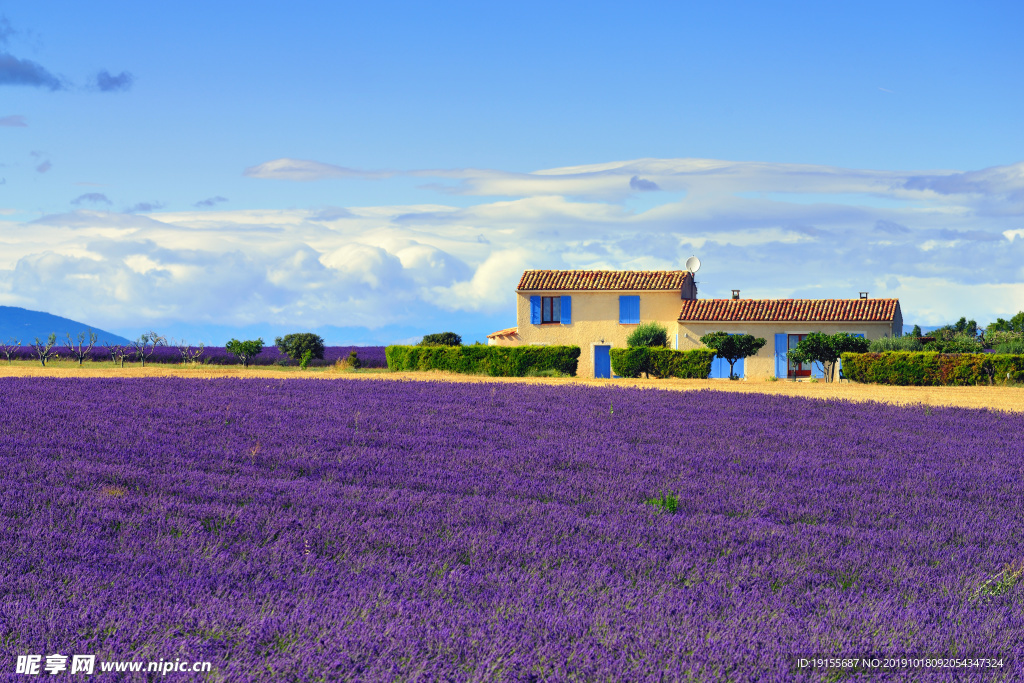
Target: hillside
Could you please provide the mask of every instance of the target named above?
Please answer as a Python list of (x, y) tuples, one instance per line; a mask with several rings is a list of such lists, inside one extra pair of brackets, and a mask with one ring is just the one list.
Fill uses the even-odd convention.
[(43, 312), (33, 311), (18, 307), (0, 306), (0, 342), (5, 342), (11, 339), (20, 340), (23, 345), (28, 345), (37, 337), (43, 341), (52, 333), (57, 334), (57, 344), (66, 343), (68, 332), (77, 342), (77, 335), (90, 329), (98, 335), (98, 343), (110, 342), (115, 343), (126, 344), (130, 341), (123, 337), (80, 322)]

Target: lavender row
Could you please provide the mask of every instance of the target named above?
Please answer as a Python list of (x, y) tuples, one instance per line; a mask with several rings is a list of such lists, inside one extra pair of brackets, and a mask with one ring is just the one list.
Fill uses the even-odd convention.
[[(283, 380), (69, 380), (0, 378), (0, 651), (0, 663), (28, 653), (84, 652), (106, 659), (210, 660), (217, 680), (249, 680), (272, 675), (283, 680), (722, 680), (745, 681), (835, 680), (828, 673), (795, 669), (794, 656), (1005, 656), (994, 680), (1015, 680), (1024, 672), (1024, 446), (1024, 417), (993, 412), (832, 402), (728, 393), (515, 385)], [(666, 495), (679, 498), (674, 515), (647, 502)], [(903, 670), (871, 680), (917, 680), (921, 671)], [(929, 681), (964, 680), (963, 669), (929, 674)]]
[[(385, 346), (333, 346), (324, 348), (324, 359), (312, 359), (308, 365), (318, 367), (333, 365), (337, 360), (347, 358), (351, 352), (355, 351), (363, 367), (374, 368), (386, 368)], [(250, 361), (250, 364), (263, 365), (297, 365), (298, 363), (284, 354), (275, 346), (266, 346), (260, 354)], [(221, 365), (240, 364), (237, 358), (223, 347), (205, 347), (198, 362)], [(173, 346), (158, 346), (146, 363), (181, 363), (183, 357), (180, 350)], [(27, 360), (38, 361), (38, 356), (33, 346), (21, 346), (11, 353), (10, 360)], [(86, 360), (94, 362), (109, 361), (113, 358), (105, 346), (96, 346), (86, 355)], [(57, 346), (52, 349), (60, 359), (78, 359), (72, 348), (65, 346)], [(139, 362), (130, 356), (125, 362)], [(188, 347), (193, 352), (199, 351), (199, 347)], [(8, 360), (7, 355), (0, 357), (0, 361)]]

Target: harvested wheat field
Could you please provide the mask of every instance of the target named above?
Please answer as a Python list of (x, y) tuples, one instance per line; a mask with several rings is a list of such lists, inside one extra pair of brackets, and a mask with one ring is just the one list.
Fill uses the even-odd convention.
[(1024, 412), (1024, 387), (907, 387), (864, 384), (845, 382), (840, 383), (743, 380), (739, 381), (717, 380), (548, 378), (502, 378), (431, 371), (423, 372), (388, 372), (384, 370), (351, 371), (332, 368), (312, 368), (304, 371), (294, 367), (268, 366), (245, 368), (234, 366), (202, 366), (160, 365), (115, 367), (111, 364), (85, 364), (58, 363), (45, 367), (27, 364), (0, 365), (0, 377), (20, 376), (29, 377), (189, 377), (193, 378), (246, 377), (289, 379), (345, 379), (391, 381), (436, 381), (466, 383), (476, 382), (635, 387), (675, 391), (691, 391), (708, 390), (807, 397), (825, 400), (875, 401), (899, 405), (924, 405), (995, 409), (1001, 411)]

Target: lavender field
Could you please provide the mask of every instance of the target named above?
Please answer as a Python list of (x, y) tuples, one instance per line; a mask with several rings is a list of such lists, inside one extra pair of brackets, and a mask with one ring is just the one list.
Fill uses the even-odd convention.
[(962, 409), (910, 408), (728, 393), (502, 384), (372, 381), (2, 378), (0, 387), (0, 660), (10, 676), (17, 655), (81, 652), (107, 659), (211, 660), (209, 680), (662, 681), (919, 680), (922, 670), (903, 669), (889, 674), (798, 670), (793, 656), (1004, 657), (1002, 669), (928, 672), (929, 681), (1020, 679), (1024, 663), (1024, 416)]

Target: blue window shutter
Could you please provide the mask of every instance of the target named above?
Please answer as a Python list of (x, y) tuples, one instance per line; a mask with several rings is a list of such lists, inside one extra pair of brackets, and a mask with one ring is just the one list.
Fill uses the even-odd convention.
[(640, 297), (637, 295), (631, 296), (621, 295), (619, 298), (620, 308), (620, 313), (619, 320), (620, 324), (636, 324), (640, 323), (639, 304)]
[(531, 324), (541, 324), (541, 296), (530, 296)]
[(775, 334), (775, 370), (776, 378), (785, 379), (788, 375), (788, 365), (787, 352), (788, 336), (785, 332), (780, 334)]
[(561, 324), (571, 324), (571, 296), (561, 296)]

